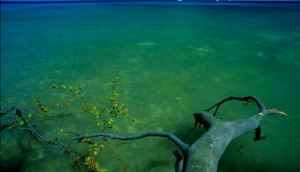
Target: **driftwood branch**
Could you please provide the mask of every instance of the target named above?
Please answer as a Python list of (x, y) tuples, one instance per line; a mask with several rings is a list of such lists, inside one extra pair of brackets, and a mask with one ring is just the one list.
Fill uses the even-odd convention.
[[(183, 171), (193, 171), (202, 172), (211, 171), (209, 172), (217, 171), (218, 162), (227, 147), (232, 140), (233, 139), (238, 137), (247, 132), (252, 131), (256, 129), (254, 141), (266, 138), (261, 134), (261, 130), (260, 126), (263, 118), (267, 115), (279, 115), (283, 116), (288, 117), (284, 112), (273, 109), (265, 109), (265, 106), (261, 103), (259, 99), (253, 96), (241, 97), (235, 97), (231, 96), (231, 97), (225, 99), (208, 109), (204, 112), (196, 113), (194, 114), (195, 120), (195, 124), (203, 125), (207, 132), (204, 134), (190, 146), (185, 156)], [(230, 100), (247, 101), (251, 100), (255, 102), (255, 103), (259, 109), (258, 113), (253, 116), (249, 118), (244, 119), (240, 119), (233, 121), (228, 122), (220, 120), (214, 117), (220, 105)], [(216, 108), (214, 115), (210, 114), (208, 111), (214, 108), (215, 106)]]
[[(108, 133), (100, 133), (83, 136), (78, 136), (72, 139), (69, 145), (75, 140), (80, 140), (85, 138), (98, 137), (108, 137), (112, 139), (125, 140), (129, 140), (140, 139), (146, 137), (153, 136), (166, 137), (175, 143), (180, 149), (182, 153), (184, 162), (182, 171), (189, 172), (212, 172), (217, 171), (218, 163), (222, 155), (229, 144), (233, 139), (238, 137), (247, 132), (255, 130), (255, 141), (266, 138), (261, 133), (261, 128), (260, 126), (263, 118), (267, 115), (279, 115), (289, 117), (284, 112), (273, 109), (266, 109), (259, 99), (253, 96), (241, 97), (237, 97), (231, 96), (221, 101), (205, 111), (193, 114), (195, 119), (195, 125), (201, 125), (208, 131), (190, 145), (188, 145), (172, 134), (167, 132), (148, 132), (141, 134), (126, 136), (113, 135)], [(249, 118), (226, 122), (216, 118), (215, 116), (220, 105), (230, 100), (247, 101), (252, 101), (258, 106), (258, 113)], [(178, 151), (174, 151), (173, 153), (176, 158), (175, 166), (175, 171), (180, 171), (179, 164), (182, 158)], [(214, 114), (209, 113), (209, 111), (216, 107)]]
[[(174, 166), (176, 172), (181, 171), (179, 165), (180, 161), (183, 160), (183, 167), (182, 171), (187, 172), (216, 172), (217, 170), (219, 160), (227, 147), (233, 139), (238, 137), (247, 132), (255, 130), (255, 136), (254, 141), (265, 139), (265, 136), (262, 135), (261, 126), (262, 119), (267, 115), (278, 115), (288, 117), (285, 113), (276, 109), (266, 109), (259, 99), (253, 96), (241, 97), (237, 97), (231, 96), (221, 101), (203, 112), (194, 113), (195, 122), (195, 126), (199, 125), (204, 127), (207, 131), (194, 142), (190, 145), (186, 144), (174, 135), (168, 132), (145, 132), (145, 133), (128, 136), (115, 135), (108, 133), (99, 133), (88, 135), (78, 135), (70, 140), (67, 146), (58, 140), (54, 141), (49, 141), (37, 132), (25, 125), (25, 128), (17, 128), (20, 130), (25, 130), (31, 133), (38, 140), (54, 145), (59, 145), (66, 153), (70, 153), (69, 148), (73, 141), (81, 141), (86, 138), (107, 137), (119, 140), (131, 140), (140, 139), (151, 136), (154, 137), (163, 137), (167, 138), (176, 144), (181, 149), (181, 154), (177, 151), (172, 152), (176, 159)], [(220, 106), (224, 103), (231, 100), (244, 101), (247, 103), (255, 104), (258, 108), (258, 112), (251, 117), (244, 119), (240, 119), (233, 121), (224, 121), (216, 118), (216, 114)], [(0, 114), (2, 116), (13, 110), (12, 121), (6, 124), (1, 123), (1, 131), (6, 127), (8, 127), (12, 125), (15, 118), (18, 117), (22, 118), (21, 110), (16, 108), (12, 108)], [(209, 111), (215, 108), (215, 111), (212, 115)]]
[(175, 143), (181, 150), (181, 151), (185, 152), (187, 150), (188, 146), (188, 145), (181, 141), (179, 138), (172, 134), (168, 132), (147, 132), (145, 133), (128, 136), (125, 136), (113, 135), (109, 133), (99, 133), (90, 135), (86, 135), (78, 136), (72, 139), (71, 141), (75, 140), (79, 140), (79, 141), (85, 138), (89, 138), (100, 137), (100, 136), (104, 137), (108, 137), (112, 139), (123, 140), (133, 140), (151, 136), (155, 137), (155, 136), (168, 138), (169, 139)]
[(216, 107), (216, 109), (214, 113), (213, 112), (213, 116), (216, 116), (216, 114), (220, 106), (221, 105), (226, 102), (232, 100), (247, 101), (251, 101), (251, 100), (255, 102), (259, 109), (259, 112), (263, 112), (265, 110), (265, 106), (261, 103), (259, 99), (253, 96), (239, 97), (233, 96), (231, 96), (223, 100), (206, 110), (205, 111), (209, 112), (209, 111), (215, 107)]

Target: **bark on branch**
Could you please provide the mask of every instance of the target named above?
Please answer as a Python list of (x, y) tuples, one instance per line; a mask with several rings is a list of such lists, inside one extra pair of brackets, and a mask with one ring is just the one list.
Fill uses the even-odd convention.
[[(176, 144), (180, 148), (182, 155), (177, 151), (173, 151), (173, 155), (176, 157), (176, 161), (174, 165), (176, 172), (180, 172), (179, 163), (183, 158), (183, 167), (182, 171), (187, 172), (216, 172), (217, 170), (219, 160), (227, 147), (233, 139), (238, 137), (247, 132), (255, 130), (255, 136), (254, 141), (265, 139), (265, 136), (262, 135), (261, 126), (262, 119), (267, 115), (278, 115), (288, 117), (285, 113), (276, 109), (266, 109), (259, 99), (253, 96), (239, 97), (231, 96), (221, 101), (210, 108), (202, 112), (194, 113), (195, 122), (195, 126), (199, 125), (204, 127), (207, 131), (194, 142), (190, 145), (186, 144), (174, 135), (168, 132), (149, 132), (128, 136), (115, 135), (108, 133), (99, 133), (88, 135), (78, 135), (70, 140), (68, 145), (66, 146), (57, 139), (54, 141), (49, 141), (34, 130), (25, 125), (26, 127), (17, 129), (21, 130), (25, 130), (30, 132), (38, 140), (46, 142), (55, 145), (59, 145), (65, 152), (69, 153), (69, 148), (73, 141), (77, 140), (80, 141), (86, 138), (107, 137), (119, 140), (131, 140), (140, 139), (151, 136), (163, 137), (167, 138)], [(258, 112), (251, 117), (232, 121), (224, 121), (216, 118), (216, 114), (220, 106), (224, 103), (231, 100), (244, 101), (246, 104), (253, 103), (258, 107)], [(16, 117), (22, 118), (21, 112), (22, 111), (16, 108), (12, 108), (1, 114), (1, 117), (10, 111), (15, 110), (12, 117), (12, 120), (7, 123), (1, 123), (1, 130), (12, 125), (12, 124)], [(215, 107), (215, 111), (212, 115), (209, 111), (213, 109)]]
[(109, 133), (100, 133), (89, 135), (83, 136), (85, 135), (79, 136), (78, 136), (72, 139), (72, 141), (75, 140), (81, 140), (85, 138), (89, 138), (100, 137), (100, 136), (104, 137), (108, 137), (112, 139), (123, 140), (131, 140), (140, 139), (146, 137), (152, 136), (154, 137), (156, 136), (161, 137), (165, 137), (169, 139), (175, 143), (181, 150), (183, 152), (187, 151), (188, 145), (186, 144), (177, 137), (174, 135), (168, 132), (147, 132), (145, 133), (128, 136), (125, 136), (113, 135)]
[[(204, 126), (204, 128), (208, 131), (204, 134), (190, 146), (185, 156), (183, 171), (212, 172), (217, 171), (218, 163), (222, 155), (229, 144), (234, 138), (238, 137), (247, 132), (251, 131), (256, 130), (255, 135), (254, 141), (266, 138), (261, 134), (261, 130), (260, 126), (263, 118), (267, 115), (279, 115), (283, 116), (288, 117), (284, 112), (273, 109), (265, 109), (265, 106), (261, 103), (259, 99), (253, 96), (241, 97), (236, 97), (232, 96), (225, 99), (203, 112), (197, 113), (194, 114), (195, 120), (195, 125), (199, 124)], [(247, 101), (252, 101), (256, 104), (259, 109), (257, 114), (249, 118), (244, 119), (240, 119), (230, 122), (222, 121), (214, 117), (220, 105), (230, 100)], [(210, 110), (217, 107), (213, 115), (208, 112)]]
[[(266, 109), (259, 99), (253, 96), (239, 97), (231, 96), (221, 101), (205, 111), (193, 114), (195, 119), (195, 125), (201, 125), (208, 131), (190, 145), (186, 144), (174, 135), (167, 132), (149, 132), (128, 136), (113, 135), (108, 133), (100, 133), (83, 136), (78, 136), (72, 139), (69, 145), (75, 140), (80, 140), (85, 138), (98, 137), (102, 136), (120, 140), (129, 140), (140, 139), (146, 137), (153, 136), (166, 137), (175, 143), (181, 150), (184, 162), (182, 171), (187, 172), (213, 172), (217, 171), (218, 163), (222, 155), (229, 144), (234, 138), (238, 137), (247, 132), (255, 130), (255, 136), (254, 141), (260, 140), (266, 138), (261, 134), (261, 130), (260, 126), (263, 118), (267, 115), (279, 115), (289, 117), (284, 112), (273, 109)], [(216, 118), (215, 116), (220, 105), (231, 100), (245, 101), (249, 102), (252, 101), (258, 106), (258, 113), (249, 118), (226, 122)], [(176, 158), (176, 161), (174, 165), (176, 171), (180, 171), (179, 164), (182, 158), (182, 156), (177, 151), (172, 152)], [(216, 107), (214, 114), (209, 113), (209, 111)]]

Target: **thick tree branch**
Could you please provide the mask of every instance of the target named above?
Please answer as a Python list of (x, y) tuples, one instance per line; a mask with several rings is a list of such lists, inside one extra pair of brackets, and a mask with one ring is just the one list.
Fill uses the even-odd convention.
[[(99, 133), (88, 135), (78, 135), (70, 140), (68, 146), (65, 145), (57, 139), (53, 142), (48, 140), (34, 130), (30, 128), (25, 124), (25, 128), (17, 127), (20, 130), (27, 130), (37, 139), (44, 142), (55, 145), (59, 145), (64, 151), (70, 154), (69, 148), (72, 142), (77, 140), (81, 141), (86, 138), (108, 137), (112, 139), (123, 140), (131, 140), (140, 139), (151, 136), (155, 137), (155, 136), (168, 138), (178, 146), (182, 152), (182, 157), (177, 150), (172, 153), (176, 157), (176, 161), (174, 165), (176, 172), (180, 171), (179, 164), (182, 159), (184, 160), (183, 167), (183, 171), (188, 172), (194, 171), (197, 172), (216, 172), (217, 170), (219, 160), (227, 147), (233, 139), (238, 137), (247, 132), (255, 130), (255, 136), (254, 141), (255, 141), (267, 138), (262, 133), (261, 124), (264, 117), (268, 115), (278, 115), (288, 117), (285, 113), (276, 109), (266, 109), (259, 99), (253, 96), (239, 97), (231, 96), (221, 101), (205, 111), (193, 114), (195, 119), (195, 126), (199, 125), (204, 127), (207, 131), (192, 144), (188, 145), (172, 134), (168, 132), (149, 132), (127, 136), (114, 135), (109, 133)], [(239, 119), (232, 121), (224, 121), (215, 117), (220, 106), (224, 103), (231, 100), (244, 101), (243, 104), (256, 104), (258, 108), (258, 113), (249, 118)], [(16, 108), (12, 108), (0, 115), (4, 115), (10, 111), (14, 110), (12, 121), (19, 117), (23, 120), (21, 110)], [(7, 124), (1, 124), (1, 131), (6, 127), (13, 125), (13, 123), (11, 122)], [(214, 114), (208, 113), (212, 108), (216, 108)]]
[[(273, 109), (265, 109), (265, 106), (257, 98), (253, 96), (241, 97), (234, 97), (232, 96), (228, 98), (223, 100), (210, 108), (206, 110), (207, 112), (194, 113), (195, 121), (195, 125), (199, 124), (204, 126), (204, 128), (209, 131), (205, 133), (189, 147), (185, 157), (183, 171), (212, 172), (217, 171), (218, 163), (222, 155), (229, 144), (234, 138), (238, 137), (247, 132), (252, 131), (256, 129), (254, 141), (266, 138), (261, 133), (261, 128), (260, 126), (263, 118), (267, 115), (279, 115), (283, 116), (288, 117), (284, 112)], [(248, 101), (251, 100), (255, 102), (259, 109), (258, 113), (253, 116), (249, 118), (244, 119), (240, 119), (230, 122), (223, 121), (218, 119), (214, 117), (220, 105), (230, 100)], [(213, 115), (208, 112), (210, 110), (216, 106), (216, 110)]]

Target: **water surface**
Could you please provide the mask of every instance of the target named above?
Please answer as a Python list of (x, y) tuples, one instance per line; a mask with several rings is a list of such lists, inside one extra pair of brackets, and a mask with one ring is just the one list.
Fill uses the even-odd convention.
[[(20, 102), (26, 94), (26, 99), (20, 106), (34, 106), (37, 98), (50, 105), (54, 99), (64, 99), (68, 97), (58, 97), (51, 87), (54, 84), (74, 85), (81, 83), (85, 96), (98, 102), (102, 106), (110, 92), (111, 78), (116, 74), (120, 75), (120, 86), (117, 90), (121, 101), (129, 106), (130, 115), (141, 120), (136, 124), (120, 125), (113, 132), (121, 134), (134, 134), (142, 128), (140, 132), (149, 131), (169, 131), (183, 138), (193, 125), (192, 113), (206, 109), (222, 99), (232, 95), (239, 96), (256, 95), (267, 107), (277, 108), (286, 112), (290, 118), (272, 116), (265, 119), (263, 126), (264, 131), (268, 136), (267, 141), (253, 142), (254, 133), (249, 133), (233, 141), (222, 157), (219, 166), (219, 171), (299, 171), (300, 151), (298, 103), (300, 92), (300, 10), (291, 8), (228, 6), (164, 6), (80, 4), (34, 5), (1, 5), (1, 108), (7, 108)], [(8, 167), (14, 165), (14, 158), (19, 157), (21, 171), (73, 171), (72, 161), (63, 155), (60, 147), (40, 145), (34, 142), (30, 136), (22, 135), (16, 131), (3, 130), (1, 134), (1, 164)], [(131, 171), (172, 171), (175, 160), (171, 153), (178, 148), (169, 141), (161, 138), (149, 138), (118, 147), (110, 146), (110, 151), (123, 157), (123, 162), (115, 161), (114, 156), (99, 160), (100, 166), (118, 172), (120, 167), (125, 166)], [(253, 107), (245, 107), (237, 103), (230, 103), (220, 109), (219, 117), (228, 120), (248, 117), (257, 110)], [(76, 117), (70, 119), (69, 124), (74, 127), (84, 128), (87, 124), (80, 122), (83, 117), (78, 111)], [(55, 125), (44, 134), (50, 137), (58, 133), (60, 128)], [(190, 134), (188, 141), (190, 143), (201, 134), (201, 129), (195, 134)]]

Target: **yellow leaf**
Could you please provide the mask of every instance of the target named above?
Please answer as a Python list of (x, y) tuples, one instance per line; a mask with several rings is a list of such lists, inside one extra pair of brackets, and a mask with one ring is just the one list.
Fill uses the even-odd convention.
[(95, 157), (96, 156), (98, 155), (98, 151), (94, 151), (93, 153)]
[(24, 121), (22, 119), (19, 124), (22, 125), (24, 124)]

